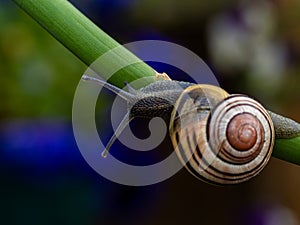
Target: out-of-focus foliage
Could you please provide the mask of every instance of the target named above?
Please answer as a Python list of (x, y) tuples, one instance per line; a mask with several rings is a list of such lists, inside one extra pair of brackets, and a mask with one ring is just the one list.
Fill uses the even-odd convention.
[[(229, 0), (225, 1), (219, 0), (211, 1), (208, 5), (208, 2), (204, 1), (197, 1), (191, 0), (179, 1), (167, 0), (163, 1), (157, 0), (146, 0), (137, 2), (136, 7), (132, 10), (132, 14), (134, 18), (138, 18), (137, 20), (141, 26), (153, 25), (154, 24), (159, 27), (164, 27), (165, 29), (169, 29), (173, 27), (180, 30), (180, 26), (184, 24), (190, 23), (195, 24), (200, 20), (204, 20), (211, 16), (217, 12), (223, 9), (237, 1), (238, 0)], [(182, 32), (184, 33), (185, 28), (181, 27)], [(197, 29), (197, 27), (194, 28)]]
[[(80, 154), (73, 137), (70, 121), (73, 95), (77, 84), (85, 68), (82, 63), (70, 53), (37, 24), (8, 0), (0, 0), (0, 183), (0, 224), (38, 224), (78, 224), (82, 225), (111, 224), (194, 224), (298, 225), (300, 216), (299, 167), (273, 159), (260, 176), (242, 185), (223, 188), (208, 185), (195, 179), (185, 169), (165, 182), (148, 187), (127, 187), (112, 183), (99, 176), (88, 166)], [(199, 1), (193, 0), (180, 1), (170, 0), (71, 0), (75, 5), (116, 40), (122, 43), (143, 39), (161, 39), (175, 42), (189, 48), (205, 60), (216, 73), (222, 86), (230, 92), (243, 92), (255, 97), (268, 107), (300, 121), (300, 4), (298, 0), (272, 0), (268, 1), (236, 0)], [(97, 109), (101, 112), (96, 115), (99, 128), (108, 127), (109, 110), (104, 98), (101, 94)], [(116, 142), (112, 150), (123, 158), (128, 159), (128, 152)], [(161, 72), (170, 69), (163, 65), (155, 65), (157, 70)], [(176, 71), (169, 75), (175, 79), (181, 79)], [(161, 151), (166, 150), (163, 145)]]
[[(209, 26), (208, 39), (210, 54), (214, 64), (222, 74), (223, 78), (229, 82), (233, 80), (237, 81), (239, 86), (229, 85), (235, 90), (251, 94), (267, 104), (275, 110), (283, 110), (294, 102), (300, 102), (298, 83), (300, 79), (299, 63), (300, 59), (299, 50), (296, 43), (299, 36), (295, 35), (299, 25), (299, 19), (295, 21), (293, 14), (300, 15), (296, 12), (300, 9), (291, 2), (279, 2), (275, 3), (271, 1), (240, 2), (233, 10), (226, 11), (220, 14), (210, 21)], [(295, 27), (290, 26), (288, 21), (285, 27), (282, 23), (287, 16), (286, 11), (287, 9), (292, 16), (288, 19), (294, 21)], [(289, 112), (293, 115), (295, 119), (299, 119), (298, 113)], [(296, 7), (294, 8), (284, 9), (287, 5)], [(295, 112), (297, 112), (298, 107), (294, 103)], [(286, 33), (294, 33), (289, 38)]]
[(1, 72), (0, 81), (1, 86), (0, 91), (1, 98), (0, 111), (0, 118), (23, 117), (37, 117), (54, 116), (70, 118), (70, 113), (73, 94), (77, 82), (80, 75), (84, 69), (83, 64), (36, 23), (24, 13), (11, 4), (8, 4), (0, 7), (0, 65)]

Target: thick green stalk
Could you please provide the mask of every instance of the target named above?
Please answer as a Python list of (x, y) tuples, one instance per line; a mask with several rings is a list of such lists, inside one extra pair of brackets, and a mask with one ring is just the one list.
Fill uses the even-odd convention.
[(299, 136), (297, 137), (286, 139), (278, 139), (275, 141), (275, 145), (273, 153), (272, 157), (273, 156), (282, 160), (283, 160), (296, 164), (300, 165), (300, 138)]
[[(121, 45), (98, 27), (66, 0), (12, 0), (17, 4), (51, 34), (60, 42), (80, 59), (84, 63), (89, 66), (100, 56), (109, 50)], [(122, 54), (114, 55), (113, 59), (106, 61), (106, 65), (108, 68), (114, 66), (115, 63), (127, 64), (125, 63), (139, 60), (140, 62), (131, 65), (117, 72), (110, 81), (115, 85), (120, 87), (124, 86), (124, 81), (130, 82), (144, 77), (153, 77), (155, 74), (154, 70), (149, 66), (141, 61), (127, 49), (123, 48), (121, 51)], [(93, 70), (105, 78), (108, 78), (107, 74), (103, 73), (103, 67), (97, 67)], [(149, 78), (147, 82), (153, 81), (153, 79)]]
[[(100, 56), (110, 50), (121, 45), (113, 39), (94, 24), (67, 1), (65, 0), (12, 0), (17, 4), (41, 25), (59, 41), (87, 65), (89, 66)], [(151, 78), (144, 82), (145, 83), (152, 82), (155, 71), (144, 62), (141, 62), (130, 65), (119, 71), (118, 71), (110, 81), (112, 84), (122, 87), (125, 81), (131, 82), (131, 81), (146, 77)], [(287, 139), (277, 139), (275, 145), (273, 156), (300, 165), (300, 136)], [(107, 62), (107, 67), (111, 67), (117, 64), (125, 64), (129, 61), (136, 61), (137, 57), (135, 56), (125, 48), (121, 47), (121, 53), (112, 55)], [(93, 69), (106, 79), (109, 76), (97, 67)]]

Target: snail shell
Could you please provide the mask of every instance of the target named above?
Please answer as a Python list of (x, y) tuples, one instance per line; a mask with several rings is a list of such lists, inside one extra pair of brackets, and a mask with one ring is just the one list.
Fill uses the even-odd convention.
[(266, 110), (256, 101), (248, 97), (241, 95), (230, 95), (220, 88), (208, 85), (194, 85), (185, 89), (177, 101), (171, 116), (169, 130), (172, 142), (178, 157), (188, 170), (196, 177), (207, 182), (215, 184), (233, 184), (243, 182), (257, 175), (266, 165), (270, 158), (274, 143), (274, 129), (272, 121)]

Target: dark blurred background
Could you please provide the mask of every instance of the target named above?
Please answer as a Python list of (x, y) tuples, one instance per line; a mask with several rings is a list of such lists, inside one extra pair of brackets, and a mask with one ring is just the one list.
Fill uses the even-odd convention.
[[(240, 185), (229, 187), (215, 187), (197, 180), (184, 169), (168, 180), (159, 184), (143, 187), (129, 187), (113, 183), (103, 178), (91, 169), (81, 156), (73, 137), (71, 121), (72, 102), (77, 83), (87, 67), (9, 0), (0, 0), (0, 183), (0, 224), (23, 225), (66, 224), (92, 225), (139, 224), (194, 224), (217, 225), (233, 224), (258, 225), (300, 225), (300, 167), (272, 158), (269, 164), (259, 176), (250, 181)], [(235, 0), (198, 1), (194, 0), (177, 1), (173, 0), (73, 0), (72, 3), (104, 30), (121, 43), (145, 39), (155, 39), (171, 41), (189, 48), (205, 60), (216, 74), (222, 87), (232, 93), (245, 93), (256, 98), (270, 109), (300, 121), (300, 2), (296, 0), (245, 1)], [(98, 106), (100, 125), (109, 126), (102, 120), (114, 95), (104, 93)], [(122, 155), (127, 155), (117, 142), (112, 151), (123, 151)], [(102, 138), (107, 139), (111, 131)], [(170, 75), (176, 79), (176, 73)]]

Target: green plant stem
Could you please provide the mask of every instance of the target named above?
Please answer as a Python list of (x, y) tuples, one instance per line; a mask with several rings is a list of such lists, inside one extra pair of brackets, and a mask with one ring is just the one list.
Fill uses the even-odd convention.
[(300, 138), (299, 136), (297, 137), (286, 139), (277, 139), (275, 140), (275, 144), (272, 156), (273, 156), (279, 159), (290, 162), (295, 164), (300, 165)]
[[(113, 48), (120, 46), (120, 44), (113, 39), (82, 14), (66, 0), (12, 0), (17, 4), (42, 26), (67, 48), (72, 52), (89, 67), (97, 58)], [(146, 82), (153, 82), (154, 80), (155, 71), (144, 62), (139, 62), (126, 67), (116, 73), (110, 83), (120, 87), (122, 87), (125, 81), (131, 82), (140, 78), (148, 77), (150, 78)], [(286, 161), (300, 165), (300, 137), (294, 137), (296, 138), (284, 139), (280, 139), (276, 140), (273, 156)], [(126, 63), (126, 60), (135, 60), (138, 58), (126, 49), (121, 46), (121, 54), (112, 56), (108, 62), (121, 63)], [(95, 72), (99, 72), (104, 78), (107, 78), (107, 74), (100, 73), (96, 67)]]
[[(125, 64), (128, 62), (139, 60), (140, 62), (131, 65), (117, 72), (112, 78), (110, 82), (119, 87), (123, 87), (125, 81), (130, 82), (145, 77), (152, 77), (152, 79), (148, 79), (148, 83), (153, 82), (153, 78), (156, 72), (149, 66), (140, 60), (129, 51), (121, 46), (118, 42), (113, 39), (98, 27), (66, 0), (12, 0), (18, 5), (67, 48), (72, 52), (83, 62), (89, 67), (97, 58), (113, 48), (118, 47), (122, 47), (121, 54), (117, 55), (107, 63), (113, 64), (114, 62)], [(106, 74), (98, 67), (93, 70), (105, 78), (108, 78)]]

